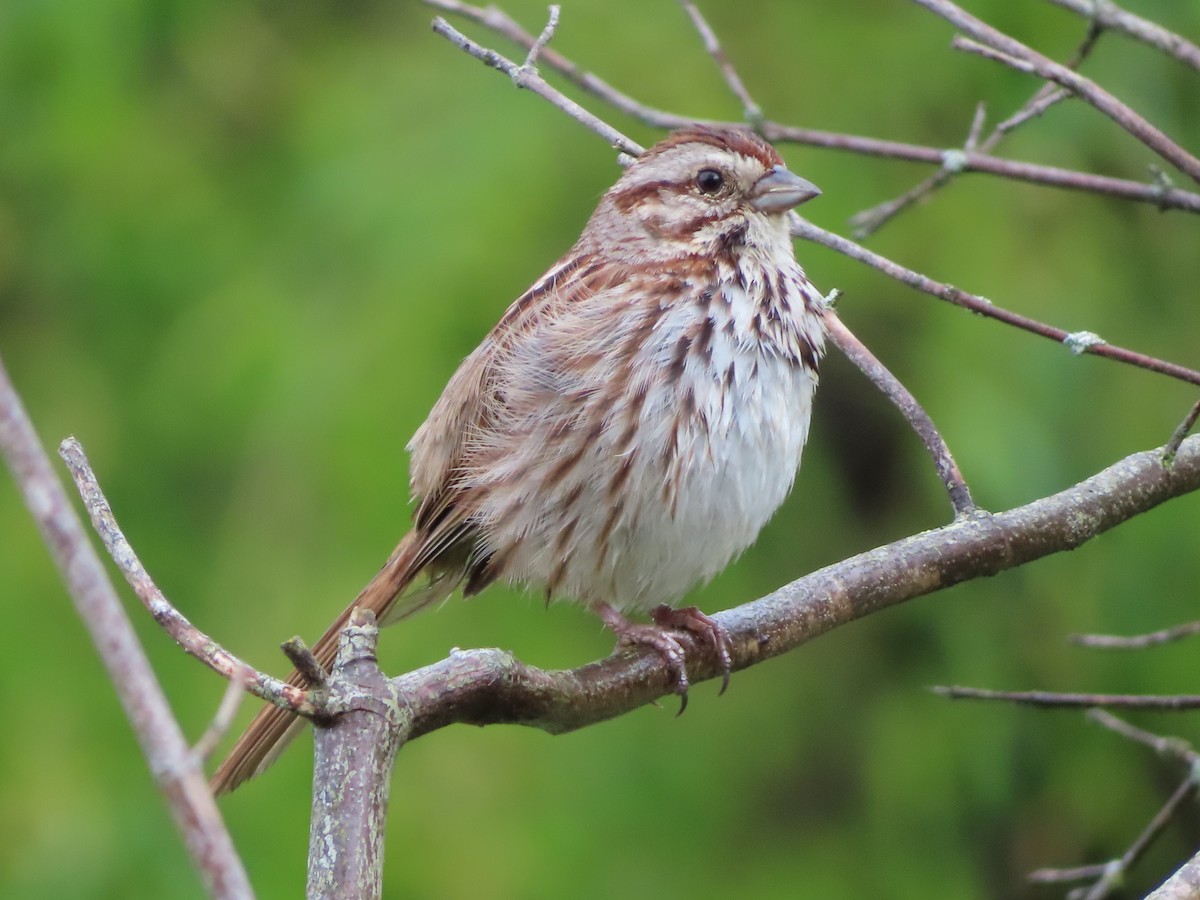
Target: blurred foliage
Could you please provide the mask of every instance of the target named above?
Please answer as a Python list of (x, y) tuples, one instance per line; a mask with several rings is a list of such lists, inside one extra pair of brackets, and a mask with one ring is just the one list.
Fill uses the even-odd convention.
[[(283, 673), (277, 642), (296, 632), (312, 637), (372, 573), (408, 525), (404, 445), (457, 364), (516, 295), (568, 246), (618, 169), (603, 142), (430, 34), (430, 9), (411, 3), (6, 0), (0, 11), (0, 348), (47, 445), (72, 432), (86, 445), (119, 517), (158, 582), (194, 621), (251, 661)], [(1141, 632), (1195, 617), (1197, 498), (1184, 498), (1073, 552), (872, 617), (737, 677), (726, 697), (702, 685), (679, 721), (670, 704), (562, 738), (515, 728), (447, 729), (403, 750), (393, 782), (387, 897), (1056, 897), (1021, 886), (1030, 867), (1098, 860), (1123, 850), (1179, 776), (1170, 766), (1085, 723), (1080, 715), (951, 704), (924, 691), (930, 683), (1158, 692), (1194, 690), (1194, 646), (1120, 656), (1067, 648), (1069, 631)], [(0, 746), (0, 895), (29, 898), (194, 898), (202, 895), (103, 674), (9, 480), (0, 478), (0, 566), (9, 649), (0, 663), (10, 735)], [(1196, 396), (1195, 389), (1064, 349), (942, 305), (819, 247), (797, 249), (819, 286), (843, 289), (842, 315), (929, 407), (985, 507), (1003, 509), (1064, 487), (1128, 453), (1162, 443)], [(879, 252), (1022, 312), (1195, 367), (1200, 218), (1110, 200), (968, 175), (871, 239)], [(961, 144), (980, 98), (998, 122), (1036, 87), (1027, 77), (949, 50), (950, 27), (907, 2), (777, 1), (704, 6), (758, 101), (778, 121), (940, 146)], [(740, 603), (828, 562), (947, 520), (948, 507), (914, 436), (853, 369), (828, 359), (807, 459), (790, 502), (743, 560), (693, 599), (709, 610)], [(674, 2), (567, 2), (555, 47), (649, 104), (695, 116), (737, 118), (738, 111)], [(585, 611), (496, 588), (386, 633), (382, 663), (395, 672), (438, 659), (450, 646), (505, 646), (534, 664), (571, 667), (607, 653), (612, 641)], [(301, 896), (306, 852), (309, 763), (303, 747), (222, 805), (262, 898)], [(1145, 47), (1109, 34), (1084, 68), (1187, 146), (1200, 149), (1196, 74)], [(1066, 102), (1002, 146), (1012, 157), (1141, 178), (1153, 156), (1092, 109)], [(852, 213), (905, 190), (928, 170), (911, 164), (784, 146), (790, 165), (826, 191), (805, 213), (838, 231)], [(201, 733), (224, 688), (135, 612), (138, 627), (186, 730)], [(972, 10), (1062, 59), (1086, 29), (1077, 17), (1037, 1), (974, 0)], [(1196, 816), (1168, 833), (1134, 890), (1196, 845)], [(1130, 0), (1130, 6), (1198, 39), (1197, 4)], [(534, 31), (545, 19), (541, 1), (504, 4)], [(1197, 736), (1193, 723), (1160, 715), (1146, 725)], [(614, 116), (640, 142), (656, 135)]]

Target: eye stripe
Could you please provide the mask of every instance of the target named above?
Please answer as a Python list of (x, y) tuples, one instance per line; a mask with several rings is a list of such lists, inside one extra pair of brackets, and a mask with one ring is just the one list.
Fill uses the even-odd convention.
[(690, 185), (681, 185), (675, 181), (663, 180), (657, 180), (648, 182), (633, 184), (611, 194), (614, 204), (623, 212), (627, 212), (647, 199), (663, 193), (672, 194), (683, 194), (688, 192)]

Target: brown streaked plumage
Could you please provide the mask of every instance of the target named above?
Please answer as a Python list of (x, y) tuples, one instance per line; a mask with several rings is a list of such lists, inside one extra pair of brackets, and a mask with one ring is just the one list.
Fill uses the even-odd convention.
[[(413, 526), (381, 570), (313, 648), (322, 665), (331, 665), (340, 631), (354, 607), (370, 608), (383, 625), (397, 621), (461, 589), (468, 596), (499, 580), (540, 588), (548, 599), (571, 598), (593, 609), (625, 642), (647, 644), (661, 653), (686, 699), (684, 651), (670, 629), (688, 628), (710, 645), (728, 676), (730, 660), (727, 638), (713, 620), (697, 610), (664, 606), (717, 573), (751, 543), (789, 490), (805, 442), (824, 335), (818, 295), (794, 259), (785, 213), (819, 192), (786, 170), (774, 148), (745, 130), (697, 126), (678, 130), (644, 153), (604, 196), (574, 247), (511, 306), (454, 375), (411, 443), (411, 490), (419, 502)], [(226, 792), (269, 765), (301, 721), (275, 706), (261, 711), (212, 779), (215, 792)], [(622, 610), (651, 611), (654, 625), (629, 622)]]

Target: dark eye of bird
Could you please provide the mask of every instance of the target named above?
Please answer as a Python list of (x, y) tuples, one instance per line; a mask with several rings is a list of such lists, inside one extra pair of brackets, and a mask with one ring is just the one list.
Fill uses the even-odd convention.
[(707, 168), (701, 170), (696, 177), (696, 184), (700, 191), (707, 194), (715, 194), (724, 186), (724, 176), (716, 169)]

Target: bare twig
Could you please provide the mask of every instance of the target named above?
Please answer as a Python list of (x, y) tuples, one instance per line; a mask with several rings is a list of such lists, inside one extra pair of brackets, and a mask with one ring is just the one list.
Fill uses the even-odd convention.
[[(478, 7), (455, 0), (421, 0), (427, 5), (446, 12), (461, 16), (482, 25), (497, 34), (526, 49), (531, 49), (536, 39), (506, 13), (496, 6)], [(586, 72), (552, 48), (546, 47), (539, 56), (539, 60), (565, 77), (572, 83), (618, 109), (623, 109), (630, 105), (637, 107), (637, 102), (592, 73)], [(681, 122), (688, 121), (677, 117), (673, 117)], [(671, 115), (665, 112), (660, 114), (666, 116)]]
[(481, 46), (455, 29), (444, 18), (438, 17), (433, 20), (433, 30), (456, 46), (487, 65), (508, 75), (516, 87), (530, 90), (604, 138), (617, 150), (634, 155), (640, 154), (643, 148), (549, 85), (534, 68), (518, 65), (495, 51)]
[[(1068, 90), (1044, 83), (1017, 112), (994, 127), (991, 133), (980, 143), (979, 139), (984, 119), (984, 104), (978, 104), (969, 135), (961, 154), (946, 153), (942, 168), (897, 198), (863, 211), (850, 218), (850, 223), (855, 237), (860, 240), (872, 234), (902, 211), (918, 201), (923, 200), (952, 180), (954, 175), (967, 170), (960, 167), (970, 153), (990, 153), (1007, 134), (1024, 123), (1042, 114), (1051, 106), (1072, 95)], [(1093, 24), (1068, 63), (1068, 68), (1075, 69), (1089, 55), (1102, 30)]]
[(1070, 635), (1069, 640), (1077, 645), (1103, 649), (1139, 649), (1171, 642), (1198, 634), (1200, 634), (1200, 620), (1176, 626), (1147, 634), (1132, 636), (1093, 634)]
[(1042, 868), (1030, 872), (1027, 877), (1028, 882), (1038, 884), (1056, 884), (1080, 881), (1088, 881), (1103, 877), (1109, 865), (1108, 863), (1103, 863), (1065, 868)]
[(1049, 2), (1078, 13), (1103, 28), (1116, 30), (1156, 48), (1200, 72), (1200, 47), (1177, 34), (1156, 23), (1124, 10), (1111, 0), (1049, 0)]
[(228, 731), (246, 693), (247, 679), (252, 673), (244, 667), (239, 667), (229, 680), (221, 701), (211, 723), (193, 747), (193, 753), (196, 758), (198, 767), (202, 768), (225, 735)]
[(0, 361), (0, 454), (8, 465), (110, 677), (156, 783), (164, 795), (175, 823), (211, 898), (252, 898), (251, 887), (196, 759), (174, 717), (113, 586), (54, 472), (19, 398)]
[(768, 121), (763, 124), (763, 136), (774, 142), (790, 142), (836, 150), (945, 166), (949, 155), (953, 167), (960, 172), (979, 172), (1031, 183), (1116, 197), (1150, 204), (1163, 208), (1184, 209), (1191, 212), (1200, 212), (1200, 194), (1145, 183), (1005, 159), (980, 153), (931, 147), (789, 126)]
[[(1165, 186), (1103, 176), (1005, 159), (981, 153), (965, 153), (957, 164), (961, 172), (977, 172), (1041, 185), (1106, 195), (1137, 202), (1150, 203), (1160, 208), (1200, 212), (1200, 194)], [(759, 131), (769, 141), (792, 143), (866, 155), (944, 166), (947, 153), (962, 154), (961, 150), (950, 151), (946, 149), (796, 127), (764, 120)], [(539, 58), (540, 62), (561, 74), (572, 83), (623, 113), (647, 125), (667, 129), (678, 128), (701, 120), (659, 110), (640, 103), (547, 46)], [(451, 0), (422, 0), (428, 5), (464, 16), (527, 49), (537, 40), (502, 11), (493, 6), (482, 8)]]
[(1200, 760), (1200, 756), (1187, 741), (1180, 738), (1157, 735), (1139, 728), (1112, 714), (1103, 709), (1095, 708), (1088, 711), (1089, 719), (1130, 740), (1148, 747), (1161, 756), (1170, 757), (1192, 767)]
[(874, 268), (904, 284), (986, 317), (994, 319), (1063, 344), (1076, 353), (1089, 353), (1160, 373), (1191, 384), (1200, 384), (1200, 372), (1107, 343), (1081, 339), (1087, 332), (1070, 332), (1001, 308), (984, 298), (930, 278), (898, 264), (854, 242), (819, 227), (793, 213), (790, 218), (793, 235), (828, 247)]
[(247, 670), (246, 689), (261, 698), (306, 716), (319, 713), (305, 691), (256, 670), (226, 650), (197, 628), (171, 604), (150, 577), (120, 528), (88, 462), (82, 447), (74, 438), (67, 438), (60, 447), (60, 453), (72, 475), (95, 529), (113, 560), (138, 597), (155, 619), (184, 650), (226, 678), (232, 678), (239, 670)]
[(1072, 708), (1113, 707), (1166, 710), (1187, 710), (1200, 708), (1200, 695), (1128, 695), (1050, 692), (1046, 691), (1004, 691), (956, 686), (936, 686), (931, 690), (940, 695), (952, 699), (961, 699), (999, 701), (1045, 708)]
[(929, 416), (913, 395), (857, 338), (831, 310), (826, 312), (825, 319), (830, 341), (842, 351), (902, 413), (909, 424), (921, 439), (934, 462), (936, 471), (946, 488), (956, 516), (967, 515), (976, 509), (968, 487), (945, 441)]
[(1169, 463), (1173, 458), (1181, 442), (1190, 432), (1200, 417), (1200, 401), (1197, 401), (1174, 432), (1163, 449), (1164, 460)]
[(1072, 96), (1066, 89), (1044, 85), (1035, 93), (1033, 98), (1007, 119), (997, 124), (993, 132), (996, 141), (985, 141), (982, 148), (985, 152), (991, 149), (1001, 138), (1025, 123), (1042, 115), (1051, 107)]
[(954, 44), (957, 48), (981, 52), (1016, 69), (1056, 83), (1070, 90), (1111, 119), (1157, 154), (1200, 183), (1200, 161), (1135, 111), (1091, 80), (1035, 51), (1016, 39), (995, 29), (948, 0), (912, 0), (950, 22), (971, 40), (956, 37)]
[(1122, 856), (1109, 862), (1104, 868), (1102, 875), (1082, 896), (1083, 900), (1102, 900), (1121, 887), (1128, 872), (1145, 853), (1154, 840), (1162, 833), (1182, 806), (1196, 795), (1197, 783), (1194, 777), (1189, 773)]
[(763, 123), (763, 111), (749, 93), (735, 68), (723, 50), (714, 32), (695, 4), (689, 0), (678, 0), (701, 37), (706, 50), (717, 65), (731, 91), (741, 104), (746, 122), (757, 131)]
[(536, 69), (537, 58), (552, 38), (557, 28), (562, 8), (556, 4), (549, 7), (547, 23), (543, 30), (530, 48), (523, 64), (522, 68), (530, 70)]

